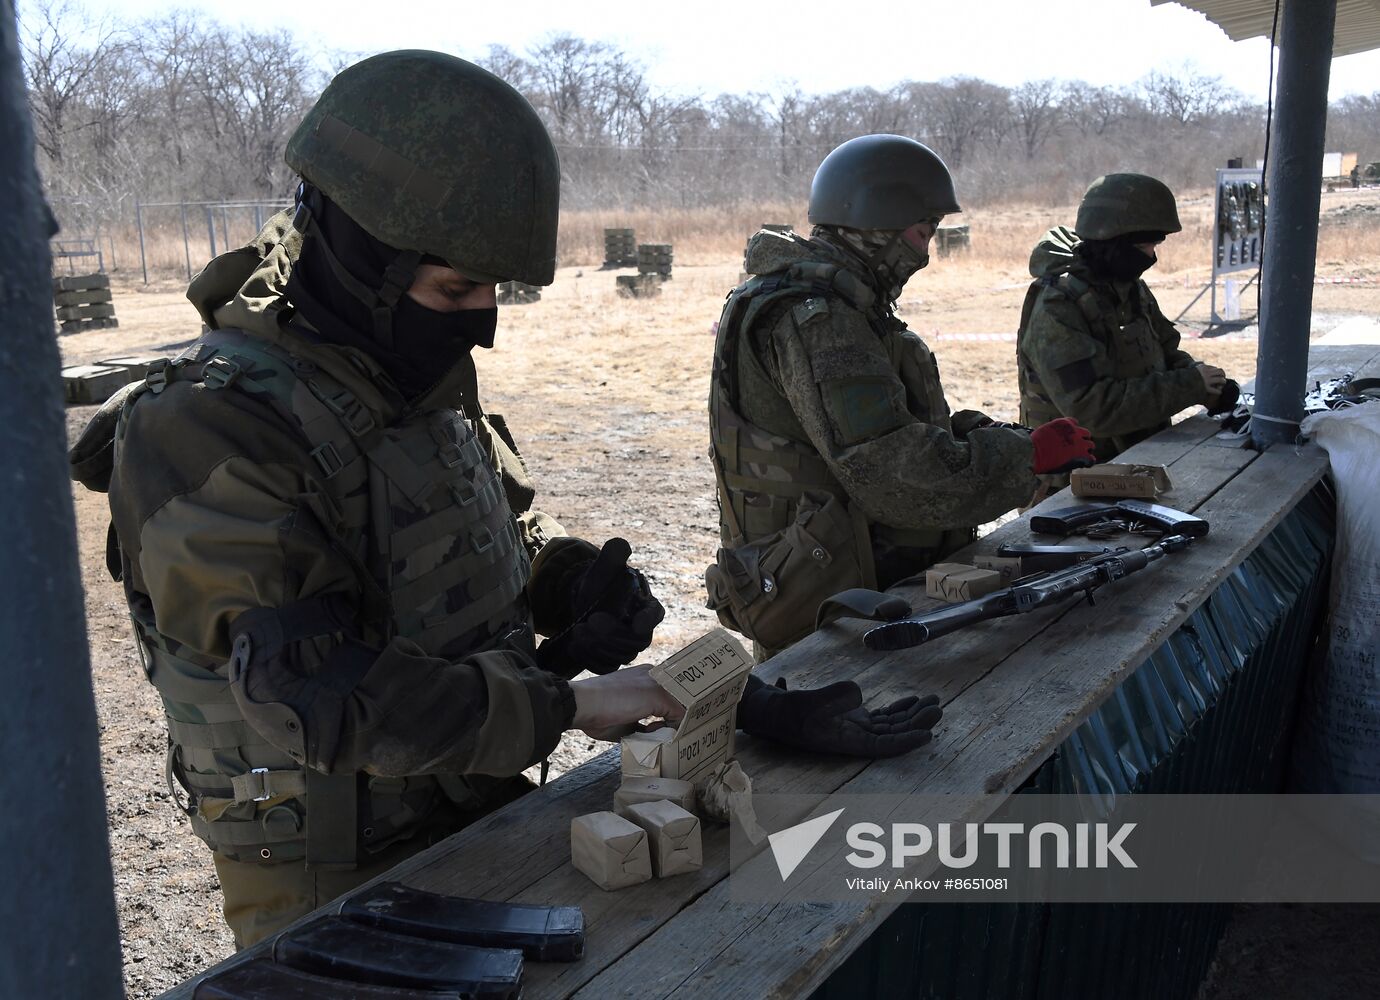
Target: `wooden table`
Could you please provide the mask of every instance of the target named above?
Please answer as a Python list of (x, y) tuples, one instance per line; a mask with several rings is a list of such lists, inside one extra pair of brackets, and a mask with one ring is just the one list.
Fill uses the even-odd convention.
[[(1208, 518), (1213, 528), (1208, 538), (1101, 592), (1095, 610), (1075, 602), (980, 626), (918, 649), (880, 655), (861, 647), (861, 622), (830, 625), (764, 665), (758, 672), (768, 681), (784, 675), (795, 688), (855, 678), (874, 705), (914, 692), (938, 692), (946, 712), (932, 745), (902, 758), (872, 762), (792, 755), (741, 735), (738, 756), (759, 793), (1009, 793), (1030, 776), (1089, 714), (1193, 612), (1327, 471), (1327, 456), (1315, 446), (1276, 446), (1261, 454), (1216, 437), (1217, 421), (1200, 416), (1181, 423), (1126, 452), (1125, 461), (1168, 465), (1174, 486), (1161, 502)], [(483, 898), (582, 906), (588, 926), (587, 954), (576, 964), (528, 964), (525, 998), (807, 997), (901, 901), (882, 894), (866, 902), (825, 904), (792, 900), (756, 905), (734, 901), (728, 887), (728, 837), (724, 827), (706, 827), (703, 871), (609, 893), (600, 890), (569, 864), (569, 823), (573, 816), (609, 808), (619, 778), (616, 750), (589, 762), (396, 868), (388, 877), (435, 891)], [(1309, 379), (1380, 366), (1380, 346), (1315, 349)], [(993, 553), (1000, 542), (1030, 539), (1024, 517), (979, 540), (967, 553)], [(199, 977), (166, 994), (189, 998)], [(919, 607), (931, 603), (914, 590), (901, 590)], [(1068, 503), (1066, 492), (1045, 502), (1044, 509)], [(261, 944), (228, 962), (264, 951)], [(923, 866), (906, 875), (926, 876)]]

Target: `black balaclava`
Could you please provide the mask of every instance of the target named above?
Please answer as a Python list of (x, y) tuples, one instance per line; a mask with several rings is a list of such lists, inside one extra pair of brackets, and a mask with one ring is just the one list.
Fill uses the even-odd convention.
[[(475, 347), (492, 348), (498, 310), (494, 308), (441, 312), (426, 308), (402, 293), (411, 285), (417, 263), (446, 264), (441, 259), (400, 251), (374, 238), (320, 191), (305, 183), (299, 191), (299, 220), (306, 227), (302, 250), (289, 278), (285, 295), (315, 330), (317, 339), (363, 350), (379, 363), (408, 401), (421, 397)], [(376, 299), (369, 304), (360, 296), (371, 293)], [(349, 275), (338, 274), (337, 266)]]
[(1135, 246), (1139, 243), (1157, 243), (1165, 237), (1163, 233), (1138, 232), (1119, 236), (1109, 240), (1085, 240), (1077, 244), (1075, 251), (1086, 263), (1093, 274), (1100, 278), (1117, 281), (1135, 281), (1158, 260), (1156, 256), (1146, 254)]

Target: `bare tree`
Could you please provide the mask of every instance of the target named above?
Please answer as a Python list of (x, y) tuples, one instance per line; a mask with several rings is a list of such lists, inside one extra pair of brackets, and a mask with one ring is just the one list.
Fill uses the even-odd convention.
[(917, 117), (928, 124), (927, 131), (952, 169), (961, 169), (967, 160), (980, 146), (999, 147), (1005, 135), (1009, 117), (1009, 93), (1005, 88), (971, 77), (955, 77), (937, 83), (909, 85), (907, 95), (917, 113)]
[(1059, 102), (1064, 120), (1079, 131), (1082, 136), (1102, 137), (1110, 133), (1129, 116), (1132, 102), (1125, 91), (1118, 88), (1094, 86), (1082, 81), (1071, 81), (1064, 84), (1060, 95)]
[(37, 127), (36, 141), (44, 154), (57, 164), (63, 163), (67, 135), (72, 128), (85, 126), (88, 122), (72, 122), (73, 113), (80, 105), (92, 80), (110, 57), (116, 27), (104, 19), (95, 24), (95, 42), (84, 46), (75, 40), (75, 24), (89, 21), (82, 8), (61, 0), (56, 3), (40, 0), (32, 17), (25, 20), (30, 27), (21, 43), (31, 107)]
[(1202, 124), (1219, 114), (1232, 112), (1240, 106), (1242, 99), (1240, 94), (1224, 84), (1220, 76), (1213, 76), (1201, 73), (1189, 65), (1177, 73), (1164, 73), (1152, 71), (1138, 83), (1138, 90), (1148, 109), (1156, 116), (1183, 126)]
[(1059, 127), (1061, 114), (1059, 103), (1060, 87), (1053, 79), (1028, 82), (1017, 87), (1011, 92), (1010, 105), (1012, 118), (1022, 142), (1027, 160), (1032, 160)]

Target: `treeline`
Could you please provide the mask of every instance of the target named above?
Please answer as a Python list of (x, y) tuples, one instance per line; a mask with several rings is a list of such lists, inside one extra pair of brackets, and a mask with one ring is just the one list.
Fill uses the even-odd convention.
[[(1181, 188), (1207, 186), (1213, 168), (1235, 155), (1254, 163), (1264, 147), (1265, 110), (1212, 76), (1189, 67), (1153, 72), (1133, 85), (1102, 87), (1076, 81), (1039, 80), (1008, 88), (970, 77), (900, 84), (886, 91), (858, 88), (829, 93), (672, 94), (652, 86), (641, 63), (612, 45), (557, 34), (520, 53), (494, 46), (478, 60), (521, 90), (541, 113), (561, 151), (565, 207), (606, 210), (690, 208), (802, 200), (818, 162), (835, 144), (861, 133), (894, 132), (917, 137), (939, 151), (957, 174), (961, 200), (974, 205), (1005, 201), (1057, 204), (1073, 201), (1092, 177), (1113, 169), (1144, 169)], [(314, 52), (292, 36), (225, 27), (193, 11), (177, 11), (136, 22), (89, 23), (79, 7), (48, 0), (25, 10), (22, 45), (42, 171), (54, 208), (69, 233), (114, 225), (132, 218), (135, 202), (288, 197), (294, 181), (281, 159), (286, 138), (331, 74), (351, 59)], [(1360, 152), (1362, 162), (1380, 158), (1379, 94), (1336, 101), (1330, 110), (1328, 148)]]

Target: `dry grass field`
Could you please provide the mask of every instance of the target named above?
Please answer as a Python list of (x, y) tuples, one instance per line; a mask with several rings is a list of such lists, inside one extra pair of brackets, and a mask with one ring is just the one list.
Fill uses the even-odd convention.
[[(586, 213), (564, 221), (563, 266), (539, 303), (501, 309), (497, 345), (478, 359), (486, 407), (506, 415), (541, 489), (537, 503), (574, 533), (599, 541), (616, 534), (625, 536), (669, 613), (649, 658), (664, 656), (712, 624), (702, 605), (702, 573), (716, 546), (717, 524), (706, 446), (705, 405), (714, 325), (725, 293), (737, 281), (743, 239), (762, 222), (805, 222), (785, 206), (753, 206), (719, 213), (622, 216)], [(231, 953), (231, 941), (218, 916), (219, 891), (206, 853), (171, 806), (164, 782), (164, 729), (157, 697), (141, 676), (119, 589), (104, 572), (105, 499), (78, 488), (75, 493), (120, 920), (125, 943), (125, 979), (130, 998), (149, 997)], [(971, 213), (973, 251), (936, 262), (914, 280), (901, 305), (902, 316), (936, 350), (951, 408), (979, 408), (999, 419), (1014, 419), (1017, 407), (1013, 336), (1026, 283), (1025, 260), (1035, 240), (1051, 223), (1072, 223), (1073, 206), (1048, 209), (1027, 206)], [(1353, 315), (1380, 315), (1380, 196), (1370, 191), (1325, 196), (1319, 274), (1362, 281), (1316, 286), (1314, 335)], [(60, 346), (67, 365), (131, 353), (170, 353), (196, 337), (200, 325), (174, 277), (159, 277), (144, 287), (126, 249), (114, 285), (119, 328), (62, 337)], [(634, 225), (642, 242), (670, 242), (676, 247), (674, 278), (657, 299), (629, 300), (615, 296), (613, 273), (598, 270), (603, 226)], [(1176, 316), (1206, 281), (1211, 202), (1201, 196), (1184, 200), (1186, 232), (1165, 245), (1162, 263), (1148, 276), (1166, 314)], [(1241, 336), (1185, 341), (1189, 351), (1244, 381), (1253, 375), (1256, 345), (1249, 329)], [(602, 748), (580, 735), (566, 741), (555, 764), (567, 768)], [(160, 264), (175, 271), (183, 257), (180, 234), (157, 248)], [(1192, 335), (1206, 322), (1204, 299), (1181, 325)], [(68, 415), (72, 434), (84, 424), (91, 408), (74, 408)]]

